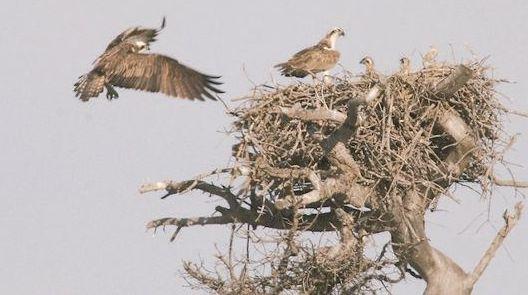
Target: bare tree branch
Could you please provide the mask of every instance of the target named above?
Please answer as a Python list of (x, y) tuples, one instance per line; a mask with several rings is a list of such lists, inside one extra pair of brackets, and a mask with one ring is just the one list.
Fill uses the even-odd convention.
[(449, 110), (440, 117), (438, 121), (438, 126), (446, 133), (452, 137), (456, 144), (445, 160), (447, 167), (447, 171), (444, 171), (449, 175), (460, 175), (465, 170), (471, 159), (471, 155), (477, 144), (473, 136), (470, 132), (470, 128), (458, 114), (452, 110)]
[[(176, 226), (180, 228), (198, 225), (228, 224), (235, 223), (248, 224), (255, 227), (260, 226), (276, 229), (291, 229), (294, 219), (292, 215), (286, 216), (278, 216), (266, 214), (259, 215), (248, 209), (240, 207), (236, 209), (230, 209), (219, 206), (217, 206), (215, 211), (220, 212), (221, 216), (207, 217), (175, 218), (163, 218), (151, 221), (147, 225), (147, 229), (169, 226)], [(318, 232), (335, 231), (336, 227), (340, 224), (340, 221), (332, 211), (327, 213), (301, 214), (298, 217), (299, 224), (302, 229), (306, 231)], [(362, 218), (365, 226), (372, 234), (389, 230), (384, 225), (374, 218), (370, 221), (368, 212), (360, 212), (347, 209), (347, 213), (352, 215), (355, 219)]]
[(521, 181), (513, 179), (500, 179), (494, 176), (492, 178), (493, 183), (498, 186), (506, 186), (520, 188), (528, 188), (528, 181)]
[(318, 181), (315, 189), (309, 192), (299, 196), (288, 196), (275, 202), (275, 207), (280, 210), (293, 207), (293, 206), (297, 205), (302, 208), (315, 203), (324, 201), (333, 197), (338, 202), (351, 205), (358, 208), (364, 207), (366, 201), (370, 193), (370, 188), (358, 184), (353, 182), (346, 183), (340, 178), (329, 178), (324, 181)]
[(443, 97), (449, 97), (453, 95), (457, 91), (465, 85), (473, 75), (473, 71), (465, 65), (460, 64), (450, 75), (443, 80), (438, 83), (433, 89), (433, 93), (435, 93), (435, 96), (442, 98)]
[(467, 282), (472, 288), (476, 283), (492, 260), (495, 255), (497, 250), (503, 244), (504, 240), (520, 219), (524, 205), (520, 201), (515, 205), (513, 214), (505, 211), (503, 216), (505, 224), (502, 228), (497, 234), (490, 246), (481, 259), (473, 271), (468, 277)]
[[(409, 191), (401, 199), (401, 205), (397, 202), (392, 210), (399, 225), (391, 234), (397, 255), (404, 258), (423, 277), (427, 284), (424, 294), (428, 295), (445, 294), (470, 294), (471, 288), (465, 284), (467, 275), (460, 266), (449, 257), (430, 245), (425, 232), (425, 226), (424, 213), (427, 203), (424, 196), (431, 200), (435, 193), (425, 187), (425, 191), (417, 192)], [(447, 156), (445, 160), (448, 167), (448, 174), (457, 178), (466, 168), (476, 143), (471, 134), (469, 127), (455, 111), (447, 111), (438, 121), (438, 125), (442, 131), (450, 135), (457, 144)], [(472, 77), (472, 70), (460, 64), (457, 69), (436, 86), (432, 91), (439, 97), (448, 97), (460, 89)], [(446, 187), (450, 186), (450, 181), (442, 181), (442, 185)]]
[(160, 227), (171, 226), (176, 226), (177, 228), (175, 232), (171, 238), (171, 242), (175, 239), (181, 228), (186, 227), (197, 225), (201, 225), (222, 224), (228, 224), (233, 223), (233, 219), (228, 216), (214, 216), (210, 217), (205, 217), (183, 218), (164, 218), (156, 220), (150, 221), (146, 226), (147, 229), (156, 229)]
[(229, 205), (233, 208), (238, 206), (237, 198), (228, 188), (220, 187), (206, 182), (201, 180), (189, 180), (185, 181), (177, 182), (172, 181), (158, 182), (149, 184), (145, 184), (140, 187), (139, 192), (143, 193), (165, 189), (168, 193), (161, 198), (165, 198), (171, 195), (176, 194), (181, 194), (195, 189), (200, 190), (203, 192), (218, 196), (226, 200)]
[(278, 108), (279, 111), (289, 117), (294, 119), (298, 119), (306, 121), (333, 121), (339, 123), (345, 122), (346, 116), (347, 115), (335, 110), (320, 108), (312, 110), (303, 109), (300, 104), (294, 104), (291, 108), (281, 107)]
[(163, 182), (159, 182), (144, 184), (139, 188), (139, 192), (142, 194), (144, 193), (156, 191), (161, 190), (165, 190), (170, 182), (171, 181), (167, 181)]

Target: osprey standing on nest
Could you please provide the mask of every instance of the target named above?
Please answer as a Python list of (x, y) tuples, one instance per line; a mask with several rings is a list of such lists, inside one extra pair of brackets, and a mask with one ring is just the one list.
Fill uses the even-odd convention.
[(411, 68), (410, 59), (406, 57), (402, 57), (400, 60), (400, 73), (403, 75), (407, 75), (411, 72)]
[(374, 66), (375, 66), (373, 59), (369, 56), (366, 56), (362, 58), (359, 63), (365, 66), (365, 74), (369, 76), (373, 76), (377, 74)]
[(361, 63), (365, 67), (365, 71), (363, 75), (363, 76), (375, 81), (383, 81), (387, 78), (385, 76), (377, 72), (375, 68), (375, 64), (372, 57), (368, 56), (366, 56), (360, 60), (360, 65)]
[(302, 78), (308, 75), (316, 76), (314, 75), (321, 72), (326, 72), (326, 73), (336, 65), (340, 57), (340, 53), (335, 48), (335, 44), (338, 37), (346, 35), (345, 34), (344, 30), (340, 28), (334, 28), (318, 43), (315, 45), (302, 50), (298, 52), (291, 58), (287, 62), (276, 65), (275, 67), (279, 68), (281, 74), (288, 77), (292, 76)]
[(106, 97), (110, 100), (119, 96), (112, 86), (155, 92), (161, 92), (169, 96), (202, 100), (206, 97), (215, 100), (214, 94), (224, 93), (213, 85), (223, 84), (216, 80), (220, 76), (212, 76), (201, 73), (180, 63), (176, 60), (163, 55), (143, 53), (144, 49), (148, 51), (150, 42), (156, 41), (155, 36), (166, 26), (164, 17), (160, 29), (150, 29), (137, 27), (129, 29), (118, 35), (107, 47), (104, 53), (95, 61), (95, 65), (89, 73), (82, 75), (74, 86), (75, 95), (83, 101), (88, 101), (91, 97), (96, 97), (106, 88), (107, 92)]

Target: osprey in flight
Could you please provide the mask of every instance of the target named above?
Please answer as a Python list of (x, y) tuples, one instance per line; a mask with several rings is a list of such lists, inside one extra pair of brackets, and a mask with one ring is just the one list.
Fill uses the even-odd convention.
[(320, 72), (326, 72), (334, 67), (337, 63), (340, 57), (340, 53), (335, 48), (335, 44), (338, 37), (346, 35), (345, 34), (344, 30), (340, 28), (334, 28), (320, 41), (315, 45), (302, 50), (298, 52), (286, 62), (274, 66), (280, 69), (281, 74), (288, 77), (292, 76), (302, 78), (308, 75), (314, 76)]
[(155, 92), (161, 92), (169, 96), (202, 100), (206, 97), (215, 100), (214, 94), (224, 92), (214, 86), (223, 84), (217, 81), (220, 76), (212, 76), (201, 73), (180, 63), (176, 60), (163, 55), (144, 53), (142, 52), (149, 49), (149, 44), (154, 41), (156, 36), (165, 26), (165, 17), (159, 29), (152, 29), (136, 27), (126, 30), (109, 43), (105, 51), (94, 63), (93, 69), (88, 73), (79, 77), (78, 82), (74, 84), (74, 90), (79, 98), (83, 101), (88, 101), (91, 97), (96, 97), (106, 88), (107, 92), (106, 97), (110, 100), (119, 96), (112, 86)]

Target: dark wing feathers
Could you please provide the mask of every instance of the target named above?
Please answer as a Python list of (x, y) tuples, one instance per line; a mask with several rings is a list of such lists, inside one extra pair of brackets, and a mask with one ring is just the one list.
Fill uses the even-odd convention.
[(92, 97), (96, 97), (103, 91), (105, 83), (105, 77), (98, 72), (94, 70), (87, 74), (80, 76), (78, 81), (74, 85), (74, 90), (76, 93), (76, 97), (79, 97), (83, 101), (88, 101)]
[(158, 34), (165, 26), (166, 21), (164, 16), (160, 28), (156, 29), (141, 28), (139, 27), (131, 28), (123, 32), (116, 37), (110, 42), (105, 51), (107, 51), (125, 41), (140, 41), (144, 42), (148, 46), (152, 42), (156, 41), (155, 38)]
[(166, 56), (155, 54), (146, 54), (128, 53), (125, 58), (112, 64), (108, 64), (105, 71), (109, 79), (109, 83), (118, 87), (129, 88), (154, 92), (161, 92), (170, 96), (203, 100), (203, 96), (216, 100), (214, 93), (223, 93), (223, 91), (213, 86), (222, 84), (215, 80), (220, 77), (206, 75), (186, 66), (171, 58)]
[(310, 74), (314, 74), (329, 70), (335, 66), (339, 60), (340, 54), (338, 51), (326, 49), (319, 45), (313, 46), (302, 50), (293, 55), (287, 62), (276, 65), (275, 67), (279, 68), (282, 74), (286, 76), (304, 77)]
[(165, 18), (163, 18), (162, 23), (159, 29), (133, 28), (124, 31), (111, 41), (103, 54), (97, 59), (95, 68), (89, 73), (81, 77), (74, 87), (77, 96), (84, 100), (97, 96), (102, 92), (106, 83), (119, 87), (164, 93), (170, 96), (202, 100), (206, 97), (215, 100), (215, 94), (225, 93), (216, 86), (223, 84), (216, 80), (221, 77), (203, 74), (178, 62), (171, 58), (162, 55), (134, 53), (133, 47), (140, 41), (148, 47), (149, 43), (153, 42), (159, 31), (165, 27)]

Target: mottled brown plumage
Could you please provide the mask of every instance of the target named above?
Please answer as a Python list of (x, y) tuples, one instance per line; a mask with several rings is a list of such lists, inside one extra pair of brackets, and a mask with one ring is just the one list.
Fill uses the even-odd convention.
[(123, 32), (116, 37), (110, 42), (105, 50), (106, 51), (117, 45), (121, 43), (126, 39), (137, 38), (138, 40), (142, 40), (147, 43), (147, 47), (150, 42), (156, 41), (155, 37), (156, 37), (159, 32), (165, 27), (166, 21), (165, 16), (162, 20), (162, 23), (159, 29), (140, 28), (140, 27), (131, 28)]
[(402, 57), (400, 60), (400, 73), (403, 75), (408, 75), (411, 71), (411, 66), (409, 58), (405, 57)]
[(372, 78), (377, 79), (380, 77), (375, 69), (375, 65), (373, 59), (369, 56), (365, 56), (360, 60), (360, 64), (364, 65), (365, 67), (365, 75)]
[(344, 36), (344, 31), (340, 28), (335, 28), (330, 31), (320, 42), (315, 45), (302, 50), (293, 55), (287, 62), (279, 64), (275, 66), (280, 70), (281, 74), (288, 77), (291, 76), (302, 78), (308, 75), (314, 75), (321, 72), (325, 72), (333, 68), (339, 60), (340, 54), (335, 48), (335, 42), (338, 36)]
[(97, 97), (102, 91), (105, 86), (107, 90), (107, 98), (112, 99), (119, 96), (112, 86), (155, 92), (161, 92), (167, 95), (176, 97), (202, 100), (206, 97), (215, 100), (215, 94), (224, 92), (214, 86), (222, 83), (216, 81), (220, 76), (212, 76), (201, 73), (180, 63), (176, 60), (163, 55), (143, 53), (141, 51), (149, 48), (149, 44), (154, 41), (158, 33), (166, 24), (164, 18), (160, 29), (131, 28), (125, 31), (112, 40), (105, 51), (95, 62), (94, 68), (87, 74), (80, 77), (78, 82), (74, 84), (74, 90), (79, 98), (84, 101), (88, 101), (92, 97)]

